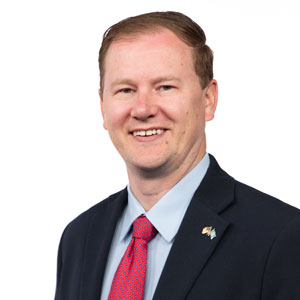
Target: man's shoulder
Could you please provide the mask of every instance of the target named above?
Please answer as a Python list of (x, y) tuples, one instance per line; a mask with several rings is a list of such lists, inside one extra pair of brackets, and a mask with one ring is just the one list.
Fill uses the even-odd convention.
[(295, 219), (300, 218), (300, 210), (297, 208), (281, 200), (256, 189), (238, 181), (235, 181), (235, 202), (236, 210), (240, 213), (240, 217), (249, 222), (254, 223), (265, 228), (273, 227), (273, 229), (277, 228), (279, 230), (283, 227), (288, 224)]
[(287, 219), (300, 215), (300, 210), (297, 208), (259, 190), (237, 180), (231, 176), (221, 168), (215, 158), (210, 153), (210, 165), (205, 180), (202, 181), (205, 182), (206, 192), (209, 191), (210, 194), (217, 195), (219, 199), (225, 197), (226, 195), (230, 197), (231, 193), (233, 192), (234, 203), (231, 207), (235, 212), (240, 212), (242, 216), (244, 212), (248, 216), (255, 217), (255, 219), (272, 217), (280, 219)]
[(203, 181), (202, 188), (198, 191), (204, 191), (205, 195), (210, 197), (213, 202), (214, 200), (214, 206), (219, 206), (215, 203), (222, 201), (231, 204), (227, 212), (230, 214), (232, 213), (234, 218), (239, 218), (244, 221), (244, 223), (253, 221), (260, 224), (271, 222), (282, 223), (287, 222), (291, 219), (300, 215), (300, 210), (278, 199), (248, 185), (240, 182), (231, 176), (221, 168), (215, 158), (210, 153), (210, 165), (206, 175)]
[(101, 216), (107, 216), (114, 207), (120, 205), (123, 198), (122, 195), (126, 193), (126, 188), (111, 195), (99, 202), (80, 214), (68, 224), (65, 230), (72, 234), (71, 231), (77, 235), (86, 231), (94, 218), (101, 218)]
[(258, 209), (267, 209), (285, 211), (289, 212), (300, 213), (299, 209), (275, 197), (268, 194), (248, 185), (244, 183), (240, 182), (236, 180), (236, 189), (235, 187), (236, 196), (240, 199), (242, 199), (250, 205), (254, 206)]

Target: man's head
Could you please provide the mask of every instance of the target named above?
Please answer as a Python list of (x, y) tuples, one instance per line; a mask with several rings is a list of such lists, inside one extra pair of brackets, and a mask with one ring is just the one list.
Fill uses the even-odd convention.
[[(112, 40), (108, 46), (103, 45), (100, 54), (105, 72), (100, 92), (102, 113), (104, 122), (104, 128), (108, 130), (112, 141), (124, 160), (130, 174), (145, 174), (142, 176), (151, 176), (160, 177), (172, 174), (179, 174), (179, 179), (200, 161), (206, 151), (205, 122), (213, 119), (217, 101), (217, 82), (212, 78), (212, 69), (207, 76), (206, 66), (204, 70), (195, 66), (195, 49), (176, 33), (165, 26), (154, 26), (126, 35), (120, 35)], [(212, 53), (204, 46), (205, 36), (199, 26), (190, 21), (192, 27), (198, 28), (202, 40), (197, 44), (196, 50)], [(212, 67), (212, 55), (207, 55), (211, 58), (205, 61)], [(169, 13), (178, 18), (183, 15), (175, 13)], [(199, 73), (206, 74), (199, 81)], [(109, 38), (109, 32), (104, 38)]]
[(129, 39), (142, 34), (159, 31), (163, 28), (170, 30), (180, 39), (186, 44), (193, 49), (194, 63), (195, 71), (199, 78), (202, 89), (203, 87), (204, 89), (213, 77), (213, 53), (210, 48), (206, 45), (206, 37), (204, 32), (199, 25), (188, 17), (178, 12), (168, 11), (170, 12), (154, 12), (136, 16), (125, 19), (107, 29), (103, 36), (102, 45), (99, 52), (100, 85), (100, 90), (103, 90), (105, 74), (105, 60), (107, 52), (111, 44), (115, 41)]

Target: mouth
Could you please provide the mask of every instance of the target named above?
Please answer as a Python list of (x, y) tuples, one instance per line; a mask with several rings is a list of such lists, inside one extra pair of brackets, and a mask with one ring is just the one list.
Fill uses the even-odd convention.
[(132, 135), (135, 136), (148, 136), (159, 135), (163, 133), (164, 131), (165, 133), (165, 129), (149, 129), (147, 130), (136, 130), (131, 132)]

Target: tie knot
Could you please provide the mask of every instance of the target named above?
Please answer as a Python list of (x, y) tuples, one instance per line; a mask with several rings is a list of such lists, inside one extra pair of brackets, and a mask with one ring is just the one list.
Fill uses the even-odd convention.
[(146, 217), (146, 216), (143, 215), (139, 217), (133, 222), (133, 237), (135, 238), (139, 238), (148, 242), (157, 234), (157, 230), (156, 229), (152, 224)]

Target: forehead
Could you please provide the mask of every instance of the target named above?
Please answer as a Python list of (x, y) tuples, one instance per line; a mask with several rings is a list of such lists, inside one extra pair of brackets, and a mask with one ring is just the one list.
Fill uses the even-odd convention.
[(136, 43), (144, 41), (145, 42), (150, 40), (154, 47), (154, 45), (171, 42), (174, 43), (178, 43), (187, 46), (187, 44), (182, 41), (179, 36), (172, 31), (166, 28), (160, 27), (156, 27), (151, 30), (146, 29), (146, 30), (139, 32), (126, 34), (126, 37), (125, 35), (121, 35), (114, 40), (111, 44), (110, 48), (119, 44), (126, 43)]
[(194, 71), (193, 62), (193, 49), (180, 39), (171, 31), (167, 29), (162, 29), (157, 31), (141, 33), (120, 38), (112, 43), (109, 48), (105, 60), (105, 77), (112, 75), (111, 73), (120, 72), (130, 72), (134, 69), (144, 68), (145, 72), (159, 72), (166, 68), (174, 69), (175, 67), (188, 68), (192, 68)]

